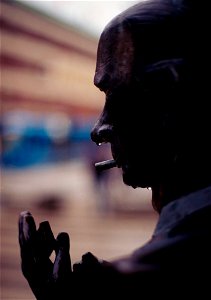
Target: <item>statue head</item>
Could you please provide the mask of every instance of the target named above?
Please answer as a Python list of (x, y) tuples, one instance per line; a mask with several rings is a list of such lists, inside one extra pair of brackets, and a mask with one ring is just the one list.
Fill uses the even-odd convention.
[[(101, 35), (98, 46), (96, 69), (94, 83), (99, 89), (105, 93), (105, 104), (101, 115), (94, 127), (91, 134), (92, 140), (97, 143), (110, 143), (112, 154), (118, 167), (122, 168), (123, 179), (124, 183), (133, 187), (154, 187), (168, 184), (172, 181), (185, 180), (186, 176), (192, 174), (192, 170), (201, 166), (202, 161), (196, 162), (196, 140), (205, 135), (204, 110), (194, 103), (194, 97), (204, 97), (205, 93), (201, 88), (205, 85), (205, 75), (200, 71), (204, 68), (202, 56), (199, 60), (198, 45), (196, 48), (196, 39), (200, 40), (200, 34), (194, 31), (198, 25), (194, 23), (194, 9), (184, 1), (149, 1), (139, 2), (116, 17), (106, 26)], [(196, 116), (200, 121), (200, 126), (196, 120)], [(202, 127), (204, 132), (198, 129)]]

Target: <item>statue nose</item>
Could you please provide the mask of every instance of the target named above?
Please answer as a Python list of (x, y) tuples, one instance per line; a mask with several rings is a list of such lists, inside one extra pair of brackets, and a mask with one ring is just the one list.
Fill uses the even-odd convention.
[(91, 137), (92, 141), (96, 143), (98, 145), (102, 143), (112, 142), (113, 130), (113, 126), (109, 124), (101, 124), (101, 126), (98, 122), (94, 127), (91, 132)]

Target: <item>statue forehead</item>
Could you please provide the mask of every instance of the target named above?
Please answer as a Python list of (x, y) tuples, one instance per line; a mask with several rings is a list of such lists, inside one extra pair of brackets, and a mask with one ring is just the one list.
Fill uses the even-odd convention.
[[(174, 32), (175, 27), (171, 28), (174, 23), (167, 21), (172, 19), (167, 16), (171, 15), (172, 6), (170, 2), (162, 1), (148, 1), (137, 4), (116, 17), (108, 23), (101, 35), (99, 42), (98, 48), (96, 70), (95, 79), (95, 83), (100, 82), (104, 77), (112, 74), (112, 77), (118, 80), (129, 80), (135, 67), (144, 70), (146, 66), (160, 61), (166, 59), (174, 58), (178, 56), (177, 49), (179, 47), (175, 47)], [(166, 12), (165, 8), (168, 8)]]
[(134, 46), (131, 33), (122, 23), (114, 21), (108, 24), (101, 35), (99, 42), (98, 48), (96, 69), (95, 78), (95, 82), (103, 81), (103, 77), (108, 75), (112, 73), (112, 77), (117, 77), (122, 80), (129, 79), (132, 69), (132, 65), (134, 57)]

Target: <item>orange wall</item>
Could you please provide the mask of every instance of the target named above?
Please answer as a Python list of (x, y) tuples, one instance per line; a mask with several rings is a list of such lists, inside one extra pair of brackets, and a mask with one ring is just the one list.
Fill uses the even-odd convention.
[(4, 111), (20, 108), (42, 111), (64, 111), (69, 114), (97, 114), (101, 109), (104, 101), (104, 97), (93, 84), (93, 79), (95, 68), (97, 45), (97, 41), (93, 38), (73, 29), (27, 7), (13, 2), (13, 4), (5, 2), (1, 4), (1, 93), (2, 111)]

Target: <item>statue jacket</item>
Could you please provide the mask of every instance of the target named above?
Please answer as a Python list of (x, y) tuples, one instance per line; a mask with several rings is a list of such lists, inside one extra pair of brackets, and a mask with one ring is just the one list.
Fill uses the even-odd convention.
[(76, 284), (80, 282), (80, 286), (84, 287), (82, 294), (91, 295), (93, 299), (108, 299), (112, 296), (118, 299), (142, 299), (136, 295), (160, 296), (167, 299), (174, 297), (186, 296), (190, 299), (198, 295), (197, 299), (209, 299), (211, 296), (211, 186), (178, 199), (166, 205), (161, 212), (157, 224), (150, 240), (144, 245), (136, 250), (129, 256), (110, 262), (101, 262), (93, 268), (90, 264), (84, 272), (75, 272)]

